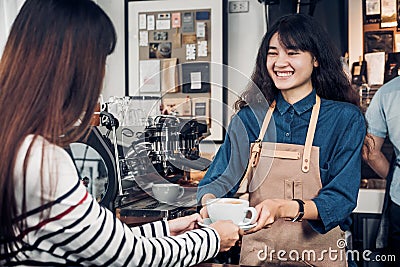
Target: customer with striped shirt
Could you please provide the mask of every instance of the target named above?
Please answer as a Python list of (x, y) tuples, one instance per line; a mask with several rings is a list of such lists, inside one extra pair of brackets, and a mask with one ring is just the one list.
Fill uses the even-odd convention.
[(90, 0), (26, 0), (12, 27), (0, 64), (0, 139), (2, 143), (0, 169), (0, 265), (48, 265), (147, 266), (191, 266), (213, 257), (220, 251), (228, 250), (239, 239), (239, 228), (229, 221), (219, 221), (206, 228), (196, 229), (201, 217), (197, 214), (168, 221), (160, 221), (133, 228), (128, 227), (116, 218), (112, 212), (100, 206), (80, 182), (72, 160), (63, 148), (82, 137), (88, 128), (100, 92), (105, 69), (106, 57), (114, 50), (116, 37), (111, 21), (103, 11)]

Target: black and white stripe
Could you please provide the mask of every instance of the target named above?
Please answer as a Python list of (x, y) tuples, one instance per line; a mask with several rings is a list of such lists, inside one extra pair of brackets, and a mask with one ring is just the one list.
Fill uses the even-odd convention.
[[(215, 230), (207, 228), (194, 230), (178, 236), (169, 236), (168, 222), (160, 221), (143, 225), (139, 227), (130, 228), (117, 219), (112, 212), (100, 206), (90, 195), (86, 196), (87, 192), (85, 187), (80, 184), (75, 168), (68, 154), (62, 149), (39, 139), (33, 147), (28, 166), (27, 188), (29, 188), (26, 219), (29, 228), (35, 229), (25, 233), (23, 238), (24, 244), (13, 259), (8, 262), (0, 256), (0, 265), (55, 266), (59, 265), (78, 266), (94, 265), (99, 266), (189, 266), (199, 263), (215, 256), (219, 250), (219, 237)], [(48, 204), (40, 205), (41, 180), (40, 163), (42, 153), (42, 142), (46, 143), (44, 158), (52, 160), (45, 160), (43, 183), (44, 197)], [(22, 174), (22, 161), (17, 161), (15, 176), (16, 181), (20, 181)], [(28, 137), (20, 150), (19, 158), (24, 158), (31, 138)], [(43, 210), (48, 212), (51, 207), (49, 216), (50, 220), (44, 222), (39, 213)], [(22, 196), (22, 183), (16, 182), (16, 196)], [(50, 184), (58, 186), (53, 195), (45, 190)]]

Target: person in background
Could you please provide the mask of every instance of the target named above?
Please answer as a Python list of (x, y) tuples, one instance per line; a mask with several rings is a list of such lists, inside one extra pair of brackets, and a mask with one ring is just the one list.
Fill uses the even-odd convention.
[(13, 25), (0, 64), (0, 139), (2, 143), (0, 167), (0, 265), (69, 266), (84, 265), (107, 266), (187, 266), (196, 264), (215, 256), (218, 252), (229, 249), (239, 239), (239, 228), (231, 222), (225, 221), (216, 222), (209, 228), (195, 229), (201, 220), (199, 213), (169, 221), (160, 221), (132, 228), (119, 221), (112, 212), (100, 206), (92, 197), (80, 181), (72, 160), (63, 148), (80, 139), (87, 131), (101, 91), (107, 56), (114, 51), (116, 40), (116, 33), (111, 21), (101, 8), (89, 0), (26, 0)]
[[(376, 92), (367, 109), (365, 115), (368, 127), (363, 150), (363, 158), (374, 171), (382, 178), (387, 178), (385, 207), (383, 213), (388, 222), (388, 233), (378, 238), (377, 247), (382, 248), (386, 247), (389, 249), (384, 252), (396, 256), (397, 265), (393, 262), (386, 262), (388, 265), (397, 266), (400, 261), (400, 170), (400, 109), (399, 105), (400, 97), (400, 76), (386, 83)], [(393, 145), (394, 153), (393, 165), (391, 167), (389, 161), (382, 152), (382, 147), (387, 137)], [(390, 168), (393, 171), (389, 172)]]
[[(340, 55), (320, 23), (313, 18), (303, 14), (294, 14), (282, 17), (269, 28), (263, 39), (257, 55), (256, 65), (248, 88), (236, 104), (238, 112), (232, 119), (224, 141), (198, 188), (198, 201), (204, 205), (200, 212), (203, 217), (208, 217), (206, 202), (216, 197), (232, 197), (236, 193), (242, 179), (247, 178), (250, 204), (258, 211), (257, 225), (243, 236), (240, 263), (246, 265), (267, 265), (274, 264), (296, 266), (346, 266), (344, 233), (351, 225), (350, 215), (356, 206), (361, 176), (361, 152), (366, 128), (363, 115), (358, 105), (359, 97), (353, 89), (343, 69)], [(336, 259), (324, 252), (336, 249)], [(315, 252), (314, 257), (306, 253)], [(299, 254), (289, 254), (294, 251)]]

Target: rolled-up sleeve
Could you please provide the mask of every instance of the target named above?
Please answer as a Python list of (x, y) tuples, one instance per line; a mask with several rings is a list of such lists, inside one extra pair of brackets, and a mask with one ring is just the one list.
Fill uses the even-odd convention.
[[(225, 139), (203, 179), (199, 183), (197, 194), (197, 199), (199, 203), (202, 197), (208, 193), (214, 194), (217, 197), (230, 197), (234, 195), (238, 189), (242, 177), (246, 168), (249, 157), (249, 152), (250, 142), (254, 140), (255, 132), (259, 131), (259, 127), (255, 117), (248, 114), (252, 112), (247, 109), (241, 111), (233, 117), (229, 126)], [(255, 124), (253, 132), (247, 125)]]
[(322, 180), (324, 184), (317, 197), (313, 199), (318, 209), (321, 220), (310, 220), (309, 222), (314, 229), (320, 233), (325, 233), (340, 224), (343, 231), (349, 227), (351, 222), (349, 217), (356, 206), (361, 176), (361, 152), (366, 130), (365, 121), (362, 113), (352, 108), (349, 112), (343, 112), (341, 120), (343, 124), (340, 129), (335, 129), (341, 133), (337, 137), (335, 148), (329, 161), (326, 167), (327, 171), (326, 176), (326, 180)]

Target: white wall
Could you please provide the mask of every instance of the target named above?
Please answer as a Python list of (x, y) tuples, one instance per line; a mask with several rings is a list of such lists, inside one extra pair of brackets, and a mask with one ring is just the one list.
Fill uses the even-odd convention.
[(6, 23), (4, 18), (5, 16), (5, 2), (1, 1), (0, 2), (0, 54), (1, 56), (4, 49), (4, 47), (6, 40), (7, 36)]
[[(256, 0), (249, 0), (249, 13), (228, 13), (228, 30), (228, 37), (227, 39), (228, 59), (227, 63), (229, 67), (234, 68), (229, 72), (228, 83), (228, 87), (231, 91), (228, 92), (228, 96), (227, 103), (228, 107), (232, 107), (238, 96), (244, 89), (250, 77), (254, 67), (257, 53), (262, 38), (265, 32), (264, 7)], [(231, 117), (227, 114), (229, 119)]]
[(359, 56), (363, 55), (363, 28), (362, 5), (362, 0), (349, 0), (349, 10), (348, 8), (349, 16), (349, 28), (348, 32), (349, 36), (349, 66), (352, 66), (352, 63), (359, 61)]
[(13, 22), (15, 19), (21, 7), (25, 0), (0, 0), (0, 55), (2, 55), (6, 41), (8, 37), (9, 32)]
[(108, 15), (112, 21), (116, 29), (117, 33), (117, 44), (114, 53), (108, 57), (107, 62), (106, 72), (106, 76), (104, 81), (103, 92), (103, 97), (106, 102), (110, 96), (125, 96), (125, 46), (124, 27), (125, 23), (124, 18), (124, 0), (98, 0), (96, 1), (103, 9)]

